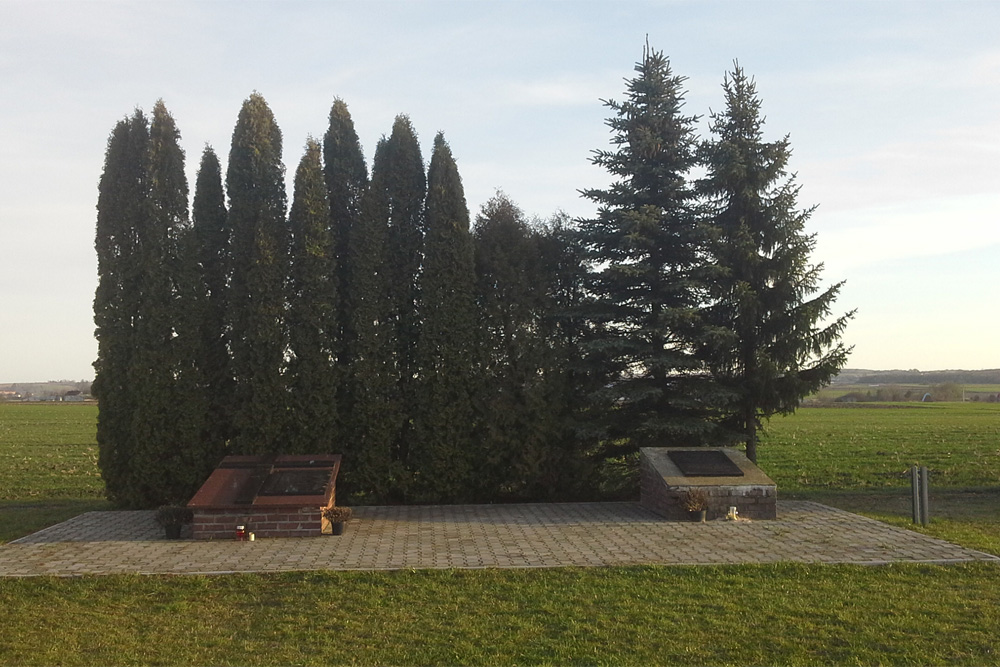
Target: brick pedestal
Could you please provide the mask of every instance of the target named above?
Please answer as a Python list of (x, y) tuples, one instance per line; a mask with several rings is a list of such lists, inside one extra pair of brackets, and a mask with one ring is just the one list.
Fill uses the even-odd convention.
[(318, 536), (330, 532), (330, 525), (322, 516), (323, 510), (335, 505), (335, 487), (341, 459), (341, 455), (283, 455), (279, 456), (229, 456), (224, 459), (188, 504), (193, 514), (192, 536), (196, 539), (236, 539), (236, 526), (243, 525), (247, 533), (253, 532), (255, 537), (266, 538)]
[(319, 536), (322, 531), (322, 509), (305, 507), (261, 507), (249, 509), (195, 509), (192, 527), (192, 535), (194, 539), (234, 539), (236, 526), (243, 525), (248, 533), (253, 532), (257, 538), (295, 537)]

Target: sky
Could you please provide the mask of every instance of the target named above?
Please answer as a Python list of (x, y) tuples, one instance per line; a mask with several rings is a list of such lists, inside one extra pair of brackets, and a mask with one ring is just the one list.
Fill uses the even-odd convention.
[(500, 189), (532, 216), (545, 219), (560, 211), (584, 219), (595, 210), (577, 191), (609, 184), (609, 176), (591, 163), (592, 151), (609, 147), (606, 99), (620, 99), (646, 42), (669, 58), (674, 73), (687, 77), (685, 113), (701, 116), (699, 132), (707, 138), (709, 113), (722, 110), (722, 79), (736, 61), (756, 80), (770, 141), (789, 135), (801, 209), (816, 206), (806, 228), (816, 238), (812, 261), (823, 264), (824, 285), (845, 281), (834, 314), (857, 309), (844, 340), (854, 348), (847, 367), (878, 369), (1000, 368), (996, 341), (1000, 328), (1000, 63), (1000, 3), (992, 1), (632, 1), (583, 2), (570, 0), (432, 2), (211, 0), (198, 2), (0, 0), (0, 383), (91, 379), (96, 351), (92, 307), (97, 278), (94, 244), (97, 192), (108, 136), (117, 121), (162, 98), (179, 126), (192, 190), (202, 149), (211, 144), (225, 163), (239, 108), (254, 90), (265, 96), (283, 133), (287, 191), (308, 137), (322, 138), (334, 98), (347, 102), (369, 163), (376, 144), (400, 113), (410, 116), (428, 161), (435, 133), (443, 131), (458, 162), (472, 216)]

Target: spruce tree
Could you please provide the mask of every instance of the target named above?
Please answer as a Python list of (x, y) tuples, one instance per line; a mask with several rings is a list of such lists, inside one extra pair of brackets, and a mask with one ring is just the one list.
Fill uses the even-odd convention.
[(684, 78), (673, 75), (667, 58), (647, 46), (634, 78), (627, 81), (626, 101), (605, 103), (616, 114), (608, 120), (614, 149), (594, 151), (593, 163), (606, 169), (616, 180), (607, 190), (591, 189), (582, 193), (599, 207), (596, 219), (581, 221), (581, 238), (592, 271), (588, 286), (591, 297), (584, 312), (592, 328), (584, 348), (589, 374), (601, 389), (594, 393), (593, 432), (604, 440), (604, 456), (619, 456), (642, 446), (696, 445), (712, 441), (716, 392), (706, 380), (692, 349), (703, 334), (696, 322), (703, 295), (703, 234), (696, 212), (696, 200), (687, 178), (695, 164), (695, 117), (682, 115)]
[(473, 250), (469, 226), (469, 215), (457, 166), (443, 135), (437, 134), (428, 175), (425, 259), (420, 281), (422, 323), (416, 351), (419, 373), (407, 460), (414, 475), (410, 498), (418, 502), (456, 502), (470, 499), (472, 491), (473, 450), (472, 368), (476, 339), (475, 280)]
[(289, 227), (292, 235), (291, 258), (291, 300), (288, 318), (291, 355), (291, 425), (288, 445), (282, 450), (287, 453), (320, 453), (330, 451), (339, 444), (337, 404), (340, 370), (335, 360), (341, 337), (337, 318), (339, 302), (337, 289), (335, 248), (330, 226), (330, 208), (321, 160), (321, 145), (310, 139), (295, 175), (293, 200), (289, 216)]
[(703, 348), (715, 376), (735, 396), (733, 414), (727, 421), (746, 443), (747, 457), (756, 461), (757, 437), (763, 418), (793, 412), (802, 398), (828, 383), (845, 363), (849, 352), (839, 340), (852, 312), (827, 321), (842, 282), (820, 291), (821, 265), (811, 265), (808, 258), (814, 247), (814, 237), (803, 228), (813, 209), (798, 209), (797, 200), (799, 187), (786, 171), (790, 153), (788, 137), (772, 142), (763, 141), (763, 118), (755, 84), (737, 64), (723, 84), (727, 108), (711, 117), (712, 140), (703, 146), (702, 152), (707, 172), (699, 187), (709, 201), (714, 235), (711, 259), (723, 272), (713, 283), (711, 306), (705, 318), (716, 330), (711, 342)]
[(140, 262), (137, 250), (136, 222), (148, 214), (149, 175), (148, 171), (149, 121), (139, 109), (132, 116), (117, 123), (109, 138), (103, 172), (100, 180), (95, 244), (98, 262), (98, 286), (95, 294), (94, 307), (98, 354), (95, 363), (95, 377), (92, 390), (100, 405), (97, 427), (98, 461), (108, 498), (117, 505), (131, 504), (130, 474), (134, 445), (132, 422), (135, 395), (130, 389), (129, 374), (136, 345), (132, 314), (138, 306), (138, 295), (135, 289)]
[(284, 373), (287, 338), (285, 317), (289, 235), (286, 220), (286, 199), (284, 183), (284, 166), (281, 159), (281, 133), (265, 100), (255, 92), (244, 102), (233, 134), (226, 183), (229, 205), (228, 221), (232, 234), (232, 269), (228, 317), (234, 382), (234, 450), (243, 453), (269, 453), (281, 448), (281, 436), (286, 426), (287, 392)]
[(337, 260), (336, 269), (337, 285), (340, 296), (338, 308), (337, 323), (341, 345), (336, 351), (338, 363), (345, 365), (350, 363), (342, 346), (350, 315), (347, 309), (349, 301), (344, 295), (351, 287), (349, 241), (352, 229), (357, 223), (361, 207), (361, 202), (368, 185), (368, 174), (360, 142), (346, 104), (338, 98), (334, 101), (329, 116), (329, 125), (323, 140), (324, 172), (328, 194), (330, 211), (330, 220), (329, 224), (335, 256)]
[(216, 449), (223, 446), (233, 434), (233, 380), (229, 361), (227, 321), (228, 285), (231, 272), (230, 231), (228, 226), (220, 162), (212, 147), (205, 147), (197, 176), (192, 208), (192, 217), (202, 284), (202, 337), (198, 363), (205, 387), (208, 415), (205, 438), (207, 445)]

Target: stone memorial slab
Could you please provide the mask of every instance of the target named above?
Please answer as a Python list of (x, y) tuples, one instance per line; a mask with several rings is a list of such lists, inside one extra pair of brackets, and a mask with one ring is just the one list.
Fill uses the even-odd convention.
[(717, 450), (670, 450), (667, 455), (676, 464), (685, 477), (721, 477), (744, 476), (743, 472), (724, 452)]
[(695, 492), (707, 499), (707, 517), (709, 521), (725, 518), (730, 515), (730, 508), (736, 508), (736, 515), (741, 519), (776, 519), (776, 484), (742, 452), (734, 448), (687, 447), (683, 448), (640, 448), (640, 504), (670, 520), (691, 520), (687, 502)]

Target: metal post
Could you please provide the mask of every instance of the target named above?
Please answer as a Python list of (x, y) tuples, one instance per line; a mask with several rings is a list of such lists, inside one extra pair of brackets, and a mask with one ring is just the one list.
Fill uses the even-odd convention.
[(929, 524), (929, 484), (928, 479), (929, 475), (927, 467), (921, 467), (920, 471), (921, 487), (921, 524), (925, 526)]
[(912, 499), (912, 522), (916, 524), (920, 523), (921, 518), (919, 482), (919, 474), (918, 467), (914, 465), (910, 468)]

